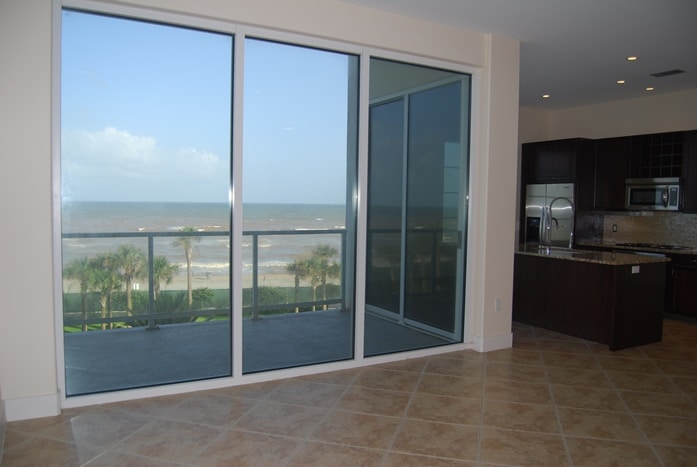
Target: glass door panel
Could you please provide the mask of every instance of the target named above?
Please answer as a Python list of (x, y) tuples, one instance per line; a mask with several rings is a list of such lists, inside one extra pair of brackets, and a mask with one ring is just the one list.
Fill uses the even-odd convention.
[(245, 42), (244, 86), (245, 90), (243, 176), (243, 373), (249, 373), (353, 358), (353, 300), (354, 202), (356, 162), (357, 56), (248, 38)]
[(68, 396), (227, 376), (231, 374), (229, 242), (230, 141), (233, 37), (227, 35), (64, 9), (62, 17), (61, 86), (61, 195), (65, 379)]
[(467, 160), (469, 77), (458, 73), (376, 59), (371, 59), (371, 91), (368, 202), (365, 346), (365, 355), (374, 355), (458, 342), (462, 339), (464, 276)]

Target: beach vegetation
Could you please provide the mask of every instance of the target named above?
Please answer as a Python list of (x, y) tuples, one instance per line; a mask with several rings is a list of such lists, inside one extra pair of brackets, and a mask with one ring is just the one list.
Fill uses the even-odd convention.
[[(314, 248), (312, 255), (306, 262), (308, 273), (313, 291), (313, 301), (316, 301), (316, 291), (318, 286), (322, 285), (322, 291), (323, 301), (327, 300), (327, 280), (340, 277), (340, 269), (339, 264), (331, 259), (339, 253), (337, 249), (326, 244), (321, 244)], [(326, 310), (327, 306), (325, 302), (322, 309)], [(313, 305), (313, 310), (316, 308)]]
[(125, 285), (126, 301), (126, 310), (129, 316), (133, 314), (133, 304), (132, 295), (133, 283), (136, 278), (142, 278), (146, 276), (147, 272), (147, 256), (142, 250), (130, 244), (122, 244), (117, 248), (116, 252), (113, 256), (114, 265)]
[[(303, 260), (297, 260), (292, 263), (286, 264), (286, 270), (294, 276), (294, 302), (298, 304), (299, 300), (300, 282), (308, 276), (309, 272), (309, 265), (307, 261)], [(299, 308), (297, 305), (294, 310), (295, 314), (299, 312)]]
[(167, 285), (171, 283), (178, 272), (179, 268), (177, 264), (170, 263), (168, 258), (164, 256), (157, 256), (153, 258), (153, 286), (154, 300), (157, 300), (161, 290), (161, 286), (163, 282)]
[[(196, 236), (188, 235), (184, 236), (178, 237), (173, 241), (173, 245), (184, 249), (185, 253), (187, 269), (187, 293), (189, 310), (193, 308), (193, 287), (192, 283), (193, 279), (192, 265), (193, 247), (194, 243), (200, 242), (201, 238)], [(186, 226), (180, 229), (180, 232), (185, 233), (191, 233), (197, 230), (191, 226)]]

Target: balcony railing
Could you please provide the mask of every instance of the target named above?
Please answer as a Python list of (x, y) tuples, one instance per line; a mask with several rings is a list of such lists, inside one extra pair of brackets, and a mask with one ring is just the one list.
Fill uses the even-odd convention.
[[(280, 230), (268, 231), (251, 230), (243, 232), (243, 237), (251, 237), (252, 258), (251, 275), (251, 302), (243, 306), (243, 312), (249, 313), (253, 318), (257, 318), (260, 312), (282, 309), (292, 309), (338, 305), (340, 309), (346, 309), (346, 275), (343, 268), (346, 264), (346, 229), (315, 229), (313, 230)], [(259, 261), (260, 238), (267, 236), (292, 236), (321, 235), (339, 236), (340, 274), (339, 297), (328, 299), (304, 301), (286, 301), (282, 303), (261, 303), (259, 279), (260, 272)], [(155, 281), (154, 267), (155, 255), (155, 240), (159, 238), (208, 237), (217, 237), (230, 238), (230, 231), (179, 231), (175, 232), (106, 232), (84, 233), (62, 233), (62, 239), (147, 239), (147, 271), (148, 293), (147, 313), (135, 315), (124, 311), (111, 311), (112, 317), (95, 317), (80, 319), (64, 317), (63, 326), (78, 326), (130, 322), (147, 322), (147, 328), (156, 330), (158, 321), (169, 319), (187, 319), (203, 317), (212, 317), (230, 314), (230, 308), (209, 308), (160, 312), (156, 311)], [(298, 255), (306, 253), (298, 250)], [(100, 311), (92, 311), (92, 316)], [(232, 290), (231, 281), (228, 289)], [(230, 269), (230, 279), (233, 273)], [(294, 283), (287, 286), (293, 287)]]

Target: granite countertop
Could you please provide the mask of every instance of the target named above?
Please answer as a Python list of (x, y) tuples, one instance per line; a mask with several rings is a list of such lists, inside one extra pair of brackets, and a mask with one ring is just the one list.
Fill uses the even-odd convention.
[[(619, 245), (614, 242), (601, 242), (577, 241), (576, 246), (581, 248), (585, 247), (596, 248), (606, 248), (618, 250), (625, 250), (629, 252), (643, 251), (671, 255), (697, 255), (697, 248), (686, 246), (682, 246), (675, 249), (655, 248), (641, 246), (641, 248), (635, 246)], [(621, 244), (625, 242), (617, 242)]]
[(607, 251), (601, 251), (577, 249), (572, 249), (560, 247), (546, 247), (535, 244), (519, 244), (516, 249), (516, 254), (521, 254), (546, 257), (557, 259), (586, 262), (615, 266), (644, 264), (670, 261), (668, 257), (646, 255), (631, 253), (623, 253)]

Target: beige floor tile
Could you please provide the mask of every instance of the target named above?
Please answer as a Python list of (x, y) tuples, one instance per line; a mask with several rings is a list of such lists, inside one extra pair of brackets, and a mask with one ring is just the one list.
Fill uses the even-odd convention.
[(268, 395), (268, 399), (285, 403), (306, 405), (316, 407), (332, 407), (346, 389), (344, 385), (339, 385), (320, 383), (298, 379), (290, 379), (283, 382)]
[(557, 340), (567, 342), (584, 342), (583, 339), (572, 336), (558, 332), (542, 328), (536, 327), (534, 329), (534, 335), (539, 339), (546, 339)]
[(407, 453), (474, 461), (477, 459), (479, 427), (412, 420), (405, 420), (395, 439), (392, 450)]
[(373, 388), (401, 391), (412, 391), (416, 386), (419, 379), (420, 373), (405, 371), (398, 371), (381, 368), (373, 368), (370, 367), (362, 369), (354, 381), (352, 385)]
[(467, 397), (480, 398), (483, 393), (484, 382), (483, 378), (476, 378), (452, 376), (435, 374), (423, 374), (416, 390), (419, 392), (443, 395), (462, 396)]
[(653, 363), (665, 374), (673, 376), (693, 377), (697, 377), (697, 368), (696, 359), (692, 361), (679, 361), (657, 360), (653, 360)]
[(538, 350), (537, 341), (536, 337), (528, 336), (530, 337), (514, 335), (512, 341), (512, 345), (514, 349), (527, 350), (534, 351)]
[(545, 366), (583, 369), (600, 370), (601, 368), (595, 356), (593, 355), (577, 354), (554, 352), (541, 352), (542, 360)]
[(418, 358), (405, 360), (376, 365), (376, 368), (388, 369), (389, 370), (407, 371), (421, 373), (424, 369), (427, 363), (427, 358)]
[(622, 466), (643, 467), (660, 467), (661, 463), (648, 444), (626, 443), (626, 442), (602, 440), (575, 438), (567, 438), (567, 443), (574, 467)]
[(635, 419), (651, 443), (697, 448), (697, 433), (695, 420), (690, 418), (664, 417), (660, 416), (636, 415)]
[(156, 397), (113, 403), (103, 406), (104, 408), (114, 410), (121, 410), (142, 415), (159, 416), (166, 416), (167, 412), (178, 406), (181, 403), (193, 396), (190, 394), (179, 394), (168, 396)]
[(214, 393), (207, 392), (195, 394), (178, 405), (170, 409), (163, 414), (165, 417), (181, 421), (185, 421), (220, 426), (229, 426), (233, 424), (243, 415), (254, 407), (257, 401), (251, 399), (237, 398)]
[(674, 384), (683, 392), (687, 394), (697, 394), (697, 377), (686, 377), (674, 376), (670, 378)]
[(494, 381), (485, 381), (484, 400), (495, 400), (534, 404), (551, 404), (552, 402), (548, 385), (544, 384), (494, 380)]
[(233, 430), (224, 434), (207, 447), (194, 461), (195, 466), (247, 466), (251, 467), (262, 466), (284, 466), (301, 444), (301, 441), (287, 438), (257, 433), (251, 433), (237, 430)]
[(279, 381), (271, 381), (269, 382), (265, 382), (245, 385), (241, 385), (211, 390), (211, 392), (222, 394), (234, 397), (238, 397), (254, 399), (264, 399), (282, 383)]
[(115, 445), (148, 423), (154, 418), (125, 412), (100, 408), (95, 408), (81, 413), (67, 421), (48, 430), (42, 432), (42, 435), (56, 439), (76, 444), (81, 447), (86, 447), (98, 449), (105, 449)]
[(635, 413), (669, 416), (686, 417), (693, 417), (697, 427), (697, 407), (686, 397), (682, 394), (667, 394), (640, 392), (621, 391), (620, 395), (631, 411)]
[(591, 354), (592, 352), (586, 342), (574, 342), (543, 339), (538, 339), (537, 344), (537, 349), (541, 351), (552, 352), (587, 354)]
[(405, 413), (411, 394), (407, 392), (392, 391), (360, 387), (351, 387), (342, 396), (335, 406), (336, 409), (341, 410), (388, 416), (401, 416)]
[(436, 395), (423, 393), (418, 393), (414, 395), (407, 412), (407, 417), (416, 419), (440, 422), (471, 425), (480, 425), (482, 408), (481, 403), (481, 398), (457, 397)]
[(659, 369), (652, 361), (645, 358), (628, 358), (612, 357), (598, 356), (597, 359), (600, 364), (605, 371), (626, 372), (641, 373), (645, 374), (660, 373)]
[(326, 408), (314, 407), (286, 404), (269, 401), (256, 407), (239, 419), (234, 428), (277, 435), (283, 435), (297, 437), (304, 437), (310, 434), (326, 414)]
[(482, 422), (482, 426), (516, 430), (522, 430), (534, 432), (560, 434), (560, 429), (553, 406), (514, 403), (486, 400), (484, 404), (484, 408)]
[(575, 386), (579, 386), (599, 388), (610, 388), (611, 385), (604, 371), (596, 369), (584, 369), (549, 366), (545, 368), (548, 380), (551, 384), (561, 384)]
[(636, 442), (643, 442), (645, 438), (631, 415), (622, 413), (590, 410), (563, 408), (558, 408), (558, 415), (562, 425), (564, 434), (572, 436)]
[(30, 442), (26, 442), (19, 446), (11, 446), (6, 443), (2, 458), (2, 465), (9, 467), (65, 466), (74, 466), (81, 465), (98, 456), (102, 451), (102, 449), (85, 445), (76, 445), (72, 443), (49, 439), (43, 439), (35, 438)]
[(530, 365), (541, 365), (542, 363), (540, 352), (536, 351), (524, 350), (512, 348), (507, 349), (502, 349), (486, 353), (487, 363), (495, 362)]
[(287, 466), (292, 467), (321, 466), (344, 467), (367, 466), (365, 467), (380, 466), (382, 460), (385, 455), (385, 451), (372, 450), (350, 446), (315, 442), (307, 442), (290, 460)]
[(379, 449), (387, 449), (394, 435), (399, 423), (399, 418), (372, 415), (367, 414), (332, 411), (326, 419), (319, 424), (311, 436), (315, 440), (355, 446)]
[(615, 411), (626, 412), (626, 408), (614, 389), (584, 387), (560, 385), (551, 385), (551, 389), (556, 406), (597, 410)]
[(297, 379), (299, 379), (329, 384), (348, 386), (355, 380), (356, 376), (360, 373), (361, 369), (351, 369), (304, 376)]
[(543, 366), (539, 365), (527, 365), (493, 361), (488, 363), (486, 367), (486, 377), (487, 381), (491, 381), (495, 379), (517, 381), (533, 383), (547, 383), (547, 378)]
[(8, 430), (33, 434), (38, 434), (65, 423), (81, 414), (95, 409), (93, 408), (80, 408), (76, 409), (69, 409), (63, 410), (61, 414), (53, 417), (45, 417), (25, 420), (8, 422), (7, 425)]
[(678, 386), (674, 385), (670, 378), (662, 374), (642, 373), (636, 373), (608, 371), (606, 373), (611, 382), (617, 389), (622, 390), (643, 391), (661, 393), (675, 393), (679, 392)]
[(94, 467), (121, 467), (125, 466), (132, 467), (182, 467), (181, 463), (131, 454), (112, 451), (107, 451), (101, 455), (84, 465)]
[(171, 461), (188, 462), (208, 444), (214, 440), (225, 431), (221, 428), (194, 423), (166, 420), (155, 420), (126, 439), (112, 449), (115, 451), (157, 458)]
[(437, 357), (431, 357), (428, 361), (425, 367), (424, 372), (428, 373), (462, 377), (479, 378), (483, 377), (485, 364), (483, 360), (477, 360), (448, 358), (439, 356)]
[(662, 460), (665, 467), (697, 467), (697, 448), (689, 448), (669, 446), (661, 446), (659, 445), (654, 447), (658, 454), (659, 458)]
[(412, 454), (394, 453), (389, 453), (387, 458), (382, 467), (458, 467), (475, 467), (477, 464), (473, 462), (462, 461), (450, 459), (443, 459)]
[(545, 434), (489, 428), (483, 428), (481, 436), (481, 451), (480, 460), (489, 463), (522, 466), (547, 467), (560, 467), (569, 465), (569, 460), (561, 436)]

